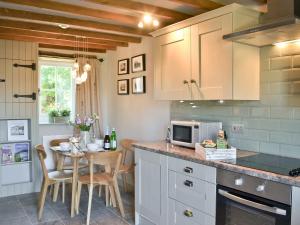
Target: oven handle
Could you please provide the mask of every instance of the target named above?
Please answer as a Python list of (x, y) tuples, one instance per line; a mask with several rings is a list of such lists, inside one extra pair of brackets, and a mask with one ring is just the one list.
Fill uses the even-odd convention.
[(229, 192), (219, 189), (218, 192), (221, 195), (231, 200), (247, 206), (265, 211), (275, 214), (279, 215), (286, 216), (287, 214), (286, 210), (280, 208), (274, 207), (269, 206), (251, 201), (237, 196), (229, 193)]

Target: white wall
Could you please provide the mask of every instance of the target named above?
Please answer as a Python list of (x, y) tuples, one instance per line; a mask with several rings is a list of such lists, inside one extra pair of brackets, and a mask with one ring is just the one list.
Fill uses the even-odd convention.
[[(165, 139), (166, 129), (170, 120), (170, 102), (166, 101), (157, 101), (153, 99), (154, 68), (153, 59), (153, 38), (149, 37), (145, 37), (140, 44), (130, 44), (129, 47), (119, 47), (116, 52), (108, 52), (105, 63), (103, 63), (103, 70), (101, 88), (103, 126), (105, 130), (107, 126), (116, 128), (118, 139), (129, 138), (148, 141)], [(117, 64), (118, 60), (135, 56), (135, 55), (146, 53), (146, 71), (137, 73), (131, 73), (128, 75), (117, 75)], [(131, 94), (131, 78), (141, 76), (146, 75), (146, 94)], [(117, 95), (117, 79), (130, 79), (130, 95)]]

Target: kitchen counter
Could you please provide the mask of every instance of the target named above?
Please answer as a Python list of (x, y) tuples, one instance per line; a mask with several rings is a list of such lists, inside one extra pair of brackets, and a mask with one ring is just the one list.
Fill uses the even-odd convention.
[[(198, 163), (205, 165), (227, 170), (261, 178), (289, 185), (300, 187), (300, 177), (291, 177), (277, 174), (265, 171), (244, 167), (226, 163), (216, 160), (206, 160), (200, 155), (195, 152), (195, 150), (173, 145), (162, 141), (160, 142), (144, 142), (134, 143), (133, 146), (140, 149), (153, 152), (186, 160)], [(238, 157), (242, 157), (254, 155), (259, 153), (254, 152), (237, 150)]]

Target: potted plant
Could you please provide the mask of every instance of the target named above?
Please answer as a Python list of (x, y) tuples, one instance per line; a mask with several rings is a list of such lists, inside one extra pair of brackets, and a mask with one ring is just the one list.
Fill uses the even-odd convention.
[(72, 111), (65, 109), (60, 111), (55, 109), (49, 112), (50, 122), (53, 123), (58, 123), (56, 124), (63, 123), (67, 123), (69, 121), (70, 117), (70, 112)]

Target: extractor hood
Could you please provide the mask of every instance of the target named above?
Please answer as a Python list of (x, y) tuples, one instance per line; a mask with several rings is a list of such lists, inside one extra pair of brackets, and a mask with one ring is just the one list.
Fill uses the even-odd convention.
[(229, 40), (240, 43), (261, 47), (274, 44), (275, 43), (291, 41), (300, 39), (300, 0), (268, 0), (268, 12), (260, 17), (260, 24), (250, 28), (232, 33), (224, 35), (223, 38)]

